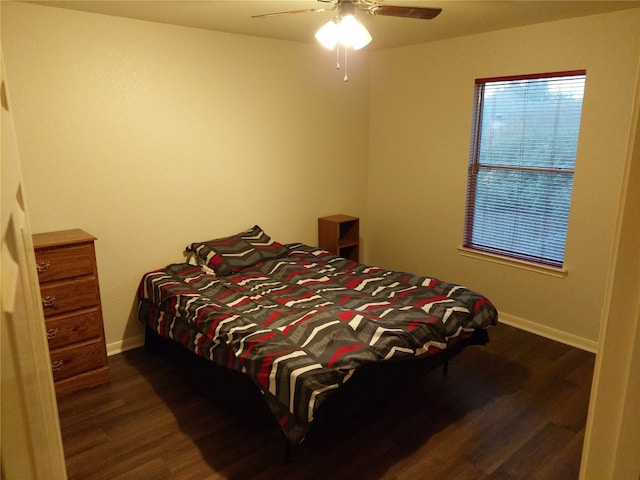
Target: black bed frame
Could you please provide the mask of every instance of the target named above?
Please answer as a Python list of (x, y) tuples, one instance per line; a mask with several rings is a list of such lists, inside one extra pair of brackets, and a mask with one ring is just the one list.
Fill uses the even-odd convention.
[[(315, 415), (312, 430), (336, 428), (368, 409), (385, 402), (400, 390), (406, 388), (425, 374), (443, 365), (443, 375), (447, 374), (449, 360), (457, 355), (469, 345), (484, 345), (490, 341), (486, 330), (477, 330), (473, 335), (432, 356), (368, 364), (358, 369), (351, 379), (322, 403)], [(177, 342), (163, 337), (147, 326), (145, 330), (145, 347), (149, 352), (167, 357), (177, 366), (196, 391), (228, 408), (260, 421), (275, 425), (275, 420), (258, 386), (246, 375), (219, 365), (197, 355)], [(289, 461), (292, 444), (285, 439), (285, 463)]]

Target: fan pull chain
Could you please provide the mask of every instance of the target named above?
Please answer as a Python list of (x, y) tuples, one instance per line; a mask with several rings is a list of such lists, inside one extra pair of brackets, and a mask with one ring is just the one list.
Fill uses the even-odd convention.
[(348, 80), (348, 57), (347, 53), (348, 51), (348, 47), (345, 46), (344, 51), (344, 56), (345, 74), (343, 80), (345, 82), (349, 81)]
[[(344, 48), (344, 60), (345, 74), (343, 80), (344, 82), (348, 82), (348, 48), (346, 45)], [(340, 52), (340, 44), (339, 42), (336, 46), (336, 68), (338, 71), (341, 67), (341, 65), (339, 60)]]

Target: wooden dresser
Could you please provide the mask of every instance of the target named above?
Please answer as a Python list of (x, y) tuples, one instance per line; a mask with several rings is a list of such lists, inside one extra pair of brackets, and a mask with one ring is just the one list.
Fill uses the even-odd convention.
[(50, 355), (56, 394), (60, 396), (109, 381), (109, 376), (94, 244), (96, 238), (80, 229), (37, 234), (33, 235), (33, 239)]

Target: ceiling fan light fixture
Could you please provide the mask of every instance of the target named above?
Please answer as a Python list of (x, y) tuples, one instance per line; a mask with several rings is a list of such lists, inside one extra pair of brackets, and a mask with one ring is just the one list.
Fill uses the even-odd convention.
[(371, 42), (372, 38), (367, 29), (352, 15), (346, 15), (346, 16), (331, 20), (321, 27), (315, 34), (316, 39), (325, 47), (329, 49), (335, 48), (338, 42), (344, 46), (349, 46), (356, 50), (363, 48)]
[(354, 50), (358, 50), (366, 46), (372, 41), (372, 37), (366, 28), (352, 15), (346, 15), (342, 20), (340, 24), (340, 42), (346, 46), (351, 46)]
[(332, 19), (321, 27), (315, 34), (315, 38), (326, 48), (331, 50), (335, 47), (339, 39), (340, 33), (340, 28), (336, 22)]

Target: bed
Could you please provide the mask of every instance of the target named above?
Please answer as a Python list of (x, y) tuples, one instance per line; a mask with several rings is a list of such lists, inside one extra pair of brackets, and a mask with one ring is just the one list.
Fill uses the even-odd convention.
[(339, 422), (374, 401), (385, 398), (426, 371), (446, 362), (469, 345), (488, 343), (487, 328), (497, 323), (497, 310), (487, 298), (462, 286), (432, 278), (360, 264), (334, 255), (325, 250), (302, 244), (282, 244), (273, 240), (257, 225), (250, 229), (228, 237), (190, 244), (187, 248), (188, 260), (149, 272), (142, 277), (138, 291), (138, 318), (146, 327), (146, 343), (150, 349), (176, 352), (188, 376), (202, 390), (232, 406), (242, 405), (255, 415), (270, 417), (276, 421), (290, 445), (301, 443), (314, 424), (332, 419)]

